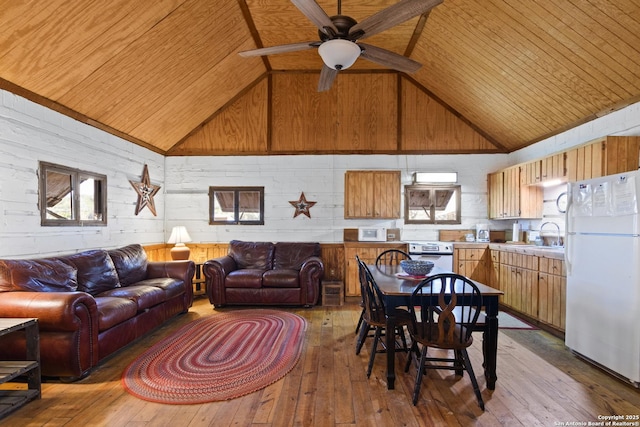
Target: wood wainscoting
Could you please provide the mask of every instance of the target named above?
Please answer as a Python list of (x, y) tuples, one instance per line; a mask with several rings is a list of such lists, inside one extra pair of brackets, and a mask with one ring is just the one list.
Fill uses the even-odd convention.
[[(343, 281), (345, 276), (344, 269), (344, 245), (341, 243), (321, 243), (321, 255), (325, 268), (324, 281)], [(203, 263), (208, 260), (226, 255), (228, 252), (228, 243), (200, 243), (186, 245), (192, 250), (189, 259), (199, 264)], [(156, 244), (154, 245), (143, 245), (148, 257), (149, 261), (171, 261), (170, 251), (172, 244)]]

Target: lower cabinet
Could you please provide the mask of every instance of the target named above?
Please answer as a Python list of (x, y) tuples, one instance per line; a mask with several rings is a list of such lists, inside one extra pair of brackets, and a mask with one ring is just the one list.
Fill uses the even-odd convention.
[(486, 268), (487, 276), (486, 283), (505, 292), (501, 300), (502, 305), (551, 327), (564, 333), (565, 327), (566, 299), (566, 276), (564, 260), (541, 255), (523, 253), (517, 249), (491, 249), (487, 251), (490, 265)]
[(538, 257), (534, 255), (528, 255), (508, 252), (504, 252), (504, 257), (500, 257), (502, 266), (500, 272), (504, 295), (503, 300), (503, 304), (530, 317), (536, 318), (538, 314)]
[(400, 249), (407, 252), (407, 244), (399, 242), (383, 243), (344, 242), (344, 247), (346, 271), (345, 284), (345, 297), (361, 296), (358, 269), (358, 265), (356, 259), (356, 255), (366, 264), (370, 265), (374, 264), (378, 255), (384, 251), (390, 249)]
[(473, 245), (463, 245), (468, 247), (457, 248), (454, 244), (454, 258), (453, 263), (455, 272), (476, 281), (483, 283), (488, 283), (489, 274), (488, 273), (489, 266), (491, 265), (490, 254), (488, 250), (488, 245), (481, 246), (477, 244)]
[(540, 270), (538, 283), (539, 289), (539, 303), (538, 316), (539, 320), (556, 328), (564, 331), (566, 318), (566, 275), (565, 264), (563, 260), (546, 258), (540, 258)]

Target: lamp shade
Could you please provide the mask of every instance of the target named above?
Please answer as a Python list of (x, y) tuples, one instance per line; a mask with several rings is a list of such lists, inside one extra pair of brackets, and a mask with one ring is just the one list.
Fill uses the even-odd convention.
[(186, 227), (182, 226), (175, 226), (172, 230), (171, 234), (169, 238), (168, 243), (182, 243), (191, 242), (191, 238), (188, 233)]
[(361, 51), (360, 47), (355, 43), (348, 40), (340, 39), (332, 39), (324, 42), (319, 46), (318, 51), (325, 65), (335, 70), (343, 70), (352, 66), (360, 55)]
[(168, 243), (175, 243), (175, 245), (170, 251), (171, 256), (173, 260), (188, 260), (190, 253), (190, 249), (183, 244), (192, 240), (187, 231), (185, 226), (177, 226), (173, 228)]

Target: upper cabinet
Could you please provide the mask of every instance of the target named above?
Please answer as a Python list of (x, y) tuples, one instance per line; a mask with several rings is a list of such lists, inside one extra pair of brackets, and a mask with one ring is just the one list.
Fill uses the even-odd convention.
[(371, 219), (395, 219), (400, 218), (401, 200), (400, 196), (401, 188), (401, 176), (400, 171), (347, 171), (345, 175), (345, 218), (352, 219), (362, 218)]
[(529, 162), (520, 166), (522, 171), (521, 180), (523, 185), (534, 185), (553, 180), (565, 180), (567, 172), (566, 163), (566, 153), (560, 153), (538, 160)]
[(488, 215), (490, 219), (534, 218), (538, 218), (542, 217), (542, 212), (543, 196), (541, 187), (524, 185), (524, 178), (527, 172), (525, 168), (520, 166), (516, 166), (503, 170), (488, 175)]
[(558, 179), (564, 182), (572, 182), (635, 170), (640, 166), (640, 136), (607, 136), (575, 148), (540, 159), (511, 167), (504, 170), (488, 174), (487, 178), (488, 188), (488, 214), (490, 219), (531, 218), (541, 218), (543, 205), (542, 190), (539, 184)]
[(571, 182), (635, 170), (639, 168), (640, 144), (640, 137), (634, 136), (607, 136), (575, 148), (567, 152), (567, 180)]

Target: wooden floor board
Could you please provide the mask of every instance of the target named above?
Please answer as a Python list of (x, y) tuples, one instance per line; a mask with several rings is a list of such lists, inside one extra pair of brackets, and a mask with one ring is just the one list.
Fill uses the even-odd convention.
[(137, 355), (184, 325), (198, 318), (216, 313), (206, 299), (199, 297), (188, 314), (180, 316), (106, 360), (85, 379), (70, 384), (49, 380), (43, 384), (41, 400), (33, 401), (0, 421), (3, 427), (65, 426), (170, 426), (174, 427), (233, 426), (269, 427), (292, 426), (404, 426), (411, 427), (434, 426), (550, 426), (568, 422), (585, 423), (598, 421), (598, 415), (640, 415), (640, 391), (585, 362), (568, 351), (561, 340), (540, 330), (501, 330), (499, 337), (498, 380), (494, 391), (487, 390), (482, 370), (481, 333), (469, 351), (486, 407), (485, 413), (479, 409), (468, 377), (455, 377), (450, 371), (430, 371), (426, 373), (417, 406), (412, 406), (411, 399), (415, 377), (415, 365), (404, 374), (405, 354), (399, 354), (396, 366), (396, 389), (387, 391), (385, 355), (378, 353), (370, 379), (365, 376), (372, 340), (367, 340), (360, 355), (355, 355), (355, 326), (361, 310), (357, 302), (337, 307), (281, 308), (304, 316), (308, 323), (301, 360), (284, 378), (260, 391), (233, 400), (195, 405), (164, 405), (137, 399), (122, 388), (119, 377)]

